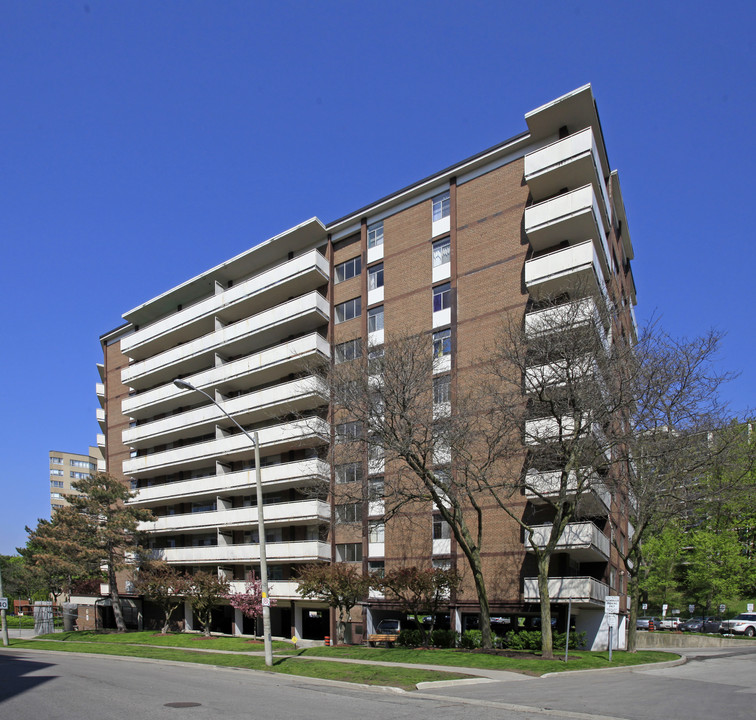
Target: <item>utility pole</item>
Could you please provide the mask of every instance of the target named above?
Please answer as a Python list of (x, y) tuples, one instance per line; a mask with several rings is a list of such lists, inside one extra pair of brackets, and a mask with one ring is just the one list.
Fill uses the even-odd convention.
[(2, 579), (1, 568), (0, 570), (0, 599), (4, 600), (3, 606), (0, 610), (0, 623), (2, 631), (3, 639), (3, 644), (6, 648), (9, 644), (8, 633), (6, 617), (6, 610), (4, 606), (7, 602), (7, 599), (3, 597)]

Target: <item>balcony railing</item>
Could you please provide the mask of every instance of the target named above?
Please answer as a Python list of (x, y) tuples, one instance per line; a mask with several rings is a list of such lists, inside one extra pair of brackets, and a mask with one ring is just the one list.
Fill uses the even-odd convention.
[[(269, 580), (269, 597), (276, 599), (302, 599), (298, 591), (298, 582), (291, 580)], [(246, 588), (246, 581), (230, 581), (230, 593), (244, 593)]]
[[(549, 596), (553, 603), (565, 603), (571, 600), (574, 604), (585, 605), (602, 604), (609, 593), (610, 589), (608, 585), (591, 577), (550, 577), (548, 583)], [(538, 589), (538, 579), (534, 577), (525, 577), (524, 582), (524, 602), (538, 602), (540, 598), (540, 593)]]
[(160, 352), (179, 342), (184, 342), (198, 335), (198, 328), (202, 321), (212, 324), (215, 317), (228, 318), (251, 314), (282, 302), (292, 295), (313, 290), (327, 282), (329, 275), (328, 260), (315, 249), (291, 260), (264, 271), (221, 292), (206, 298), (139, 329), (121, 341), (121, 349), (127, 355), (136, 359)]
[[(216, 389), (221, 392), (242, 380), (252, 385), (262, 385), (286, 376), (290, 373), (299, 371), (317, 355), (323, 358), (331, 357), (327, 340), (318, 333), (314, 332), (305, 336), (294, 339), (196, 374), (186, 378), (195, 387), (211, 392)], [(169, 382), (153, 389), (127, 397), (122, 402), (122, 411), (124, 415), (134, 418), (147, 417), (171, 411), (183, 404), (191, 391), (181, 390)]]
[[(259, 561), (259, 544), (239, 544), (237, 545), (223, 545), (157, 549), (152, 551), (154, 556), (173, 564), (242, 563)], [(266, 554), (268, 562), (293, 562), (326, 561), (331, 559), (330, 544), (317, 541), (302, 541), (298, 542), (266, 542)]]
[(536, 200), (556, 194), (562, 188), (583, 186), (587, 183), (591, 183), (597, 196), (601, 198), (603, 211), (606, 215), (606, 220), (611, 223), (611, 208), (599, 154), (592, 129), (589, 127), (541, 148), (526, 155), (524, 159), (524, 174), (532, 195)]
[[(256, 484), (255, 469), (242, 471), (156, 485), (139, 489), (131, 504), (148, 507), (182, 502), (208, 500), (216, 497), (220, 494), (236, 494), (251, 493)], [(316, 458), (311, 459), (261, 467), (261, 480), (264, 487), (278, 490), (293, 487), (305, 486), (315, 483), (327, 483), (330, 477), (329, 464)]]
[(178, 375), (196, 372), (210, 364), (216, 352), (231, 355), (244, 351), (251, 352), (257, 347), (279, 341), (290, 335), (303, 333), (327, 322), (329, 315), (329, 302), (316, 290), (234, 323), (130, 365), (122, 370), (121, 377), (123, 383), (136, 389), (160, 382), (168, 382)]
[[(258, 507), (240, 507), (213, 511), (163, 516), (154, 521), (139, 523), (139, 530), (148, 533), (170, 533), (208, 529), (236, 529), (248, 527), (255, 527), (258, 521)], [(281, 525), (297, 525), (329, 522), (330, 516), (330, 503), (317, 500), (304, 500), (302, 501), (276, 503), (263, 506), (265, 522), (266, 526)]]
[[(123, 462), (123, 473), (128, 476), (137, 476), (152, 472), (205, 467), (218, 459), (226, 463), (249, 456), (252, 450), (250, 441), (243, 433), (222, 438), (210, 440), (130, 459)], [(328, 424), (320, 418), (314, 417), (259, 429), (260, 448), (269, 452), (282, 452), (292, 449), (320, 445), (328, 435)]]
[[(596, 561), (608, 561), (610, 552), (610, 541), (593, 522), (581, 522), (569, 523), (559, 538), (555, 550), (560, 551), (567, 551), (576, 559), (587, 562)], [(545, 524), (533, 528), (534, 532), (532, 538), (527, 533), (525, 534), (527, 547), (545, 548), (552, 531), (553, 524)]]
[(536, 204), (525, 209), (524, 219), (525, 231), (534, 250), (539, 251), (554, 247), (566, 240), (575, 245), (589, 239), (594, 243), (605, 274), (609, 274), (609, 251), (606, 239), (606, 233), (609, 227), (601, 210), (592, 186), (587, 185), (582, 187)]
[[(564, 493), (568, 496), (574, 496), (580, 490), (578, 509), (582, 512), (593, 515), (602, 515), (609, 511), (611, 504), (611, 494), (597, 473), (582, 468), (580, 472), (580, 482), (578, 482), (578, 475), (574, 472), (569, 473), (565, 481)], [(528, 470), (525, 482), (525, 495), (532, 502), (536, 504), (545, 503), (559, 496), (562, 488), (562, 474), (560, 470), (548, 471)]]
[[(260, 419), (295, 411), (300, 412), (312, 409), (326, 402), (327, 393), (324, 383), (318, 378), (310, 376), (266, 388), (227, 400), (223, 404), (223, 408), (241, 424), (248, 424)], [(209, 404), (199, 408), (124, 430), (122, 434), (122, 443), (136, 448), (142, 446), (168, 443), (188, 434), (199, 435), (214, 428), (216, 423), (226, 421), (225, 416), (215, 404)]]

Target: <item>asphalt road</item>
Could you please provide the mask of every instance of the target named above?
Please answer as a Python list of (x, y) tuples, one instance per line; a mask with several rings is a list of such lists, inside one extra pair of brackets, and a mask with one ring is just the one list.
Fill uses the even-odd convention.
[(312, 720), (343, 718), (376, 719), (449, 720), (528, 719), (603, 720), (610, 717), (632, 720), (752, 720), (756, 715), (756, 649), (690, 651), (690, 662), (679, 667), (568, 674), (542, 678), (522, 678), (507, 682), (485, 682), (427, 689), (412, 693), (353, 687), (274, 674), (131, 659), (8, 650), (0, 650), (0, 717), (16, 720), (70, 720), (148, 720), (202, 720), (209, 718), (227, 720), (255, 720), (289, 718)]

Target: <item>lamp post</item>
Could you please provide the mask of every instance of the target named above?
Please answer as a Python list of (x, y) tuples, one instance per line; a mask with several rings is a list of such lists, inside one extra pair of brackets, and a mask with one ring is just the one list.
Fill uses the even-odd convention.
[(254, 436), (248, 432), (230, 415), (224, 409), (212, 396), (183, 379), (174, 379), (174, 385), (180, 389), (198, 392), (208, 398), (253, 444), (255, 455), (256, 494), (257, 498), (260, 568), (261, 573), (263, 604), (263, 624), (265, 659), (266, 666), (272, 666), (272, 650), (270, 616), (265, 530), (264, 522), (260, 457), (258, 433), (254, 431)]

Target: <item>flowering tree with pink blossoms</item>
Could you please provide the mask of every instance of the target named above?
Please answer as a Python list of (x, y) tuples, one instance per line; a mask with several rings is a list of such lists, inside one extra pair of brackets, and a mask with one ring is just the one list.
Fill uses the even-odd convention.
[[(248, 574), (244, 592), (227, 594), (225, 597), (233, 608), (242, 612), (244, 616), (254, 620), (262, 616), (263, 611), (262, 598), (262, 580), (255, 575), (254, 571)], [(276, 600), (271, 598), (270, 607), (275, 606)]]

